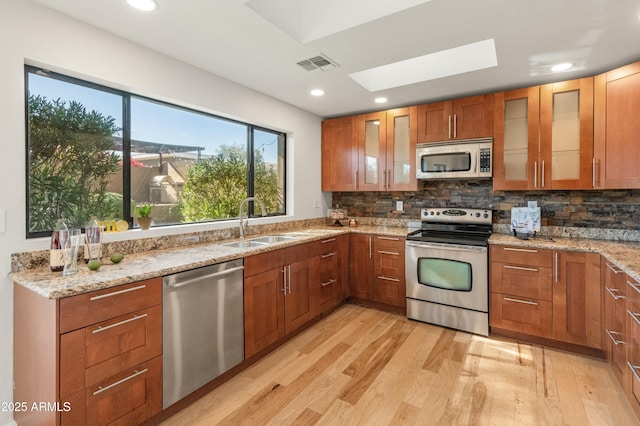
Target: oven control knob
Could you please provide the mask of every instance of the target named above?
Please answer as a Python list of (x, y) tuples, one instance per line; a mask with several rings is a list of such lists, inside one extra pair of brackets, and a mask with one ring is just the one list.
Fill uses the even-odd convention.
[(483, 217), (486, 219), (487, 217), (488, 219), (488, 213), (484, 213)]
[(475, 216), (479, 218), (480, 217), (480, 213), (476, 213)]
[(434, 215), (435, 214), (432, 210), (430, 213), (430, 215)]

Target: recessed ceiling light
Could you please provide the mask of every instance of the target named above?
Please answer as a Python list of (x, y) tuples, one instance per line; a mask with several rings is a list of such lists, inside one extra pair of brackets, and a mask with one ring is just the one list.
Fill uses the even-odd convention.
[(310, 94), (313, 96), (323, 96), (325, 94), (324, 90), (320, 89), (314, 89), (310, 91)]
[(377, 103), (385, 103), (389, 100), (385, 97), (378, 97), (377, 99), (376, 97), (374, 101)]
[(131, 6), (139, 10), (146, 11), (152, 11), (156, 9), (158, 5), (157, 4), (155, 0), (127, 0), (127, 3)]
[(568, 69), (572, 68), (573, 64), (571, 63), (561, 63), (556, 65), (551, 68), (551, 71), (555, 72), (559, 72), (568, 70)]

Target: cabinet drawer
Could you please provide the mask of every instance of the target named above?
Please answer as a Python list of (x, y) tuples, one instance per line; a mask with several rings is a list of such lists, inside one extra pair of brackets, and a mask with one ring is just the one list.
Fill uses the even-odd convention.
[(61, 414), (61, 425), (75, 425), (82, 424), (91, 425), (124, 424), (140, 424), (161, 411), (162, 401), (162, 357), (155, 358), (102, 381), (71, 397), (73, 409)]
[(405, 275), (405, 249), (404, 240), (399, 238), (391, 237), (376, 236), (374, 243), (374, 254), (375, 258), (374, 265), (374, 273), (376, 276), (391, 277), (404, 279)]
[(312, 256), (323, 256), (332, 253), (337, 253), (338, 249), (338, 236), (334, 237), (328, 237), (322, 240), (314, 242), (312, 250)]
[(316, 278), (312, 278), (314, 281), (316, 289), (316, 304), (318, 312), (315, 314), (323, 312), (334, 304), (337, 293), (337, 287), (341, 285), (338, 267), (338, 260), (337, 255), (333, 255), (329, 256), (325, 255), (326, 257), (319, 256), (318, 261), (318, 273)]
[(626, 286), (625, 293), (628, 299), (635, 305), (640, 307), (640, 283), (639, 283), (628, 275), (626, 275)]
[(491, 308), (490, 310), (491, 326), (507, 330), (515, 331), (520, 333), (548, 338), (552, 337), (552, 303), (548, 301), (532, 299), (498, 293), (491, 293)]
[(490, 261), (496, 261), (506, 263), (531, 266), (552, 267), (553, 254), (553, 250), (540, 249), (524, 247), (498, 246), (492, 245), (490, 248)]
[(634, 404), (640, 408), (640, 307), (634, 303), (628, 302), (627, 305), (628, 309), (627, 313), (628, 317), (629, 331), (629, 343), (627, 365), (627, 371), (624, 372), (630, 376), (629, 400)]
[(514, 265), (498, 262), (491, 262), (491, 290), (498, 293), (515, 295), (526, 298), (552, 301), (553, 294), (552, 281), (552, 269), (547, 267)]
[(162, 354), (162, 308), (160, 304), (150, 308), (121, 316), (89, 327), (60, 335), (60, 396), (65, 397), (150, 359)]
[(404, 277), (392, 277), (381, 275), (374, 278), (373, 289), (373, 300), (379, 302), (401, 307), (406, 307), (406, 286)]
[(133, 312), (152, 306), (161, 304), (162, 298), (161, 277), (119, 286), (61, 299), (60, 304), (60, 333), (75, 330), (122, 315)]

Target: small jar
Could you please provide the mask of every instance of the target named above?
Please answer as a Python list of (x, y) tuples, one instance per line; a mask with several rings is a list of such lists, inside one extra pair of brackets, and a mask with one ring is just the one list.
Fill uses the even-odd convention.
[(349, 226), (352, 227), (357, 227), (358, 225), (358, 224), (355, 218), (351, 218), (349, 221)]

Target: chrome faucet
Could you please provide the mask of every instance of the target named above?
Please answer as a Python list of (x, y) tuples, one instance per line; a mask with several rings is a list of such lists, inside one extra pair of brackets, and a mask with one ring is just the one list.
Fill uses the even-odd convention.
[(256, 197), (248, 197), (243, 200), (240, 205), (239, 211), (240, 227), (240, 238), (244, 238), (246, 232), (246, 228), (248, 225), (248, 212), (247, 215), (247, 219), (243, 221), (243, 207), (250, 201), (258, 202), (260, 204), (262, 212), (262, 216), (266, 216), (266, 212), (265, 207), (262, 201)]

